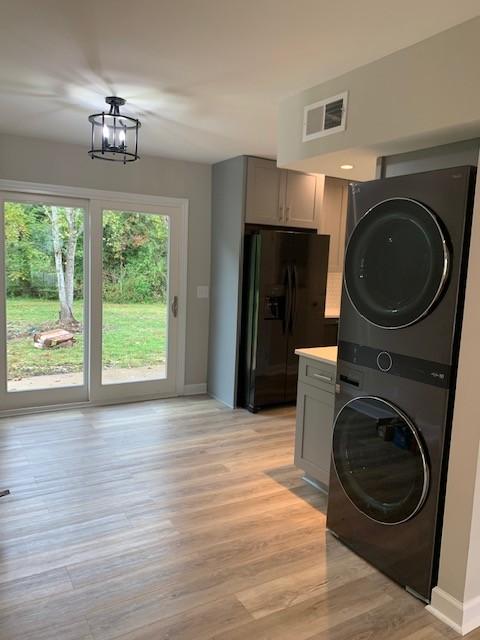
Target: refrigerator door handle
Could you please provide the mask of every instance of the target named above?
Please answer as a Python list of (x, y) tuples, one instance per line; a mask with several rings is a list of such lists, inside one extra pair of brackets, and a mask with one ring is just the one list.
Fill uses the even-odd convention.
[(284, 281), (286, 289), (285, 300), (285, 305), (283, 317), (282, 322), (282, 331), (284, 336), (289, 326), (291, 307), (292, 295), (292, 291), (291, 272), (290, 265), (286, 265)]
[(297, 273), (295, 265), (290, 265), (290, 271), (291, 275), (290, 279), (291, 283), (291, 298), (290, 305), (289, 320), (288, 325), (289, 333), (292, 334), (295, 317), (296, 310), (297, 286)]

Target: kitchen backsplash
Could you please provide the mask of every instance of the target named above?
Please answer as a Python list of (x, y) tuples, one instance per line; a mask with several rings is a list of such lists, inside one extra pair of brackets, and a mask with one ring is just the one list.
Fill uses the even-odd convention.
[(342, 285), (342, 272), (329, 272), (327, 278), (326, 305), (326, 310), (331, 311), (340, 309), (340, 305)]

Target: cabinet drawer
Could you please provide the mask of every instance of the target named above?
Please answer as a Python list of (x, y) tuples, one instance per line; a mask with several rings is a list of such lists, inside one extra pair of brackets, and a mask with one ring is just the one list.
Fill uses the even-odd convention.
[(328, 392), (334, 393), (335, 389), (335, 385), (336, 369), (334, 365), (324, 364), (318, 361), (301, 356), (299, 364), (299, 381), (313, 386)]

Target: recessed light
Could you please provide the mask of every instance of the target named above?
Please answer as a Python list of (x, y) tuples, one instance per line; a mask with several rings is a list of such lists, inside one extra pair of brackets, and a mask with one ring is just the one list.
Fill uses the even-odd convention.
[(350, 170), (354, 168), (355, 167), (351, 164), (343, 164), (339, 167), (343, 170)]

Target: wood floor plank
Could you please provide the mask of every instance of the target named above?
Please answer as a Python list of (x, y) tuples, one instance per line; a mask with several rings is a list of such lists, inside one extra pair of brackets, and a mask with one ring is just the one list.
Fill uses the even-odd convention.
[[(370, 610), (375, 606), (391, 607), (394, 601), (391, 588), (386, 585), (382, 575), (376, 573), (325, 592), (316, 597), (237, 627), (226, 634), (222, 632), (217, 633), (212, 636), (215, 640), (243, 640), (248, 637), (256, 640), (293, 640), (308, 640), (313, 634), (327, 629), (331, 626), (356, 617)], [(369, 599), (365, 598), (365, 591), (369, 591)]]
[(86, 620), (62, 625), (57, 625), (51, 626), (46, 619), (41, 616), (40, 611), (38, 617), (34, 626), (31, 631), (25, 632), (21, 631), (21, 627), (17, 623), (14, 617), (4, 623), (1, 629), (1, 640), (16, 640), (20, 638), (24, 640), (95, 640), (90, 632), (90, 628)]
[(49, 598), (56, 595), (62, 595), (73, 591), (73, 586), (69, 576), (68, 571), (64, 568), (60, 568), (40, 573), (20, 579), (0, 584), (0, 611), (10, 610), (40, 598)]
[[(105, 531), (102, 536), (94, 535), (80, 543), (71, 542), (54, 546), (43, 551), (23, 554), (18, 552), (18, 547), (13, 546), (12, 557), (7, 557), (10, 547), (10, 543), (1, 545), (5, 556), (0, 565), (0, 583), (29, 576), (52, 569), (64, 567), (69, 563), (81, 563), (90, 561), (99, 562), (105, 557), (116, 555), (120, 557), (124, 554), (136, 549), (141, 545), (153, 544), (176, 533), (169, 521), (160, 521), (156, 526), (152, 525), (136, 530), (125, 517), (125, 522), (111, 518), (108, 520), (111, 531)], [(55, 530), (52, 530), (51, 535), (54, 541)]]
[[(89, 621), (95, 640), (111, 640), (115, 638), (123, 640), (206, 640), (219, 632), (226, 634), (225, 637), (229, 637), (230, 632), (250, 619), (249, 614), (235, 598), (226, 598), (208, 605), (194, 607), (187, 612), (169, 616), (148, 625), (139, 626), (126, 633), (115, 636), (111, 635), (112, 630), (118, 630), (117, 626), (110, 626), (114, 621), (106, 619), (100, 625), (97, 620)], [(141, 622), (141, 618), (137, 618), (137, 622)], [(144, 614), (143, 609), (140, 613)]]
[[(415, 634), (423, 633), (424, 629), (428, 626), (428, 618), (425, 614), (423, 603), (410, 597), (402, 597), (396, 598), (394, 612), (391, 607), (375, 606), (367, 612), (317, 632), (308, 638), (308, 640), (402, 640), (416, 638)], [(444, 640), (440, 633), (437, 640)]]
[[(0, 421), (0, 479), (13, 493), (0, 501), (0, 640), (303, 640), (453, 640), (453, 632), (427, 613), (419, 602), (372, 568), (325, 531), (326, 496), (303, 482), (293, 463), (295, 409), (284, 406), (255, 415), (242, 410), (232, 410), (204, 396), (6, 418)], [(478, 631), (467, 638), (480, 640)]]
[(349, 554), (331, 554), (326, 556), (324, 564), (314, 563), (302, 570), (285, 574), (278, 578), (236, 593), (237, 597), (251, 614), (257, 619), (319, 596), (327, 591), (373, 573), (374, 569), (369, 565), (359, 559), (353, 560)]
[(210, 534), (208, 530), (192, 535), (178, 536), (162, 541), (161, 545), (155, 544), (146, 545), (142, 548), (132, 549), (129, 553), (125, 553), (120, 556), (114, 552), (104, 557), (95, 558), (68, 566), (69, 574), (75, 586), (81, 586), (123, 575), (128, 579), (129, 573), (142, 569), (147, 561), (154, 562), (156, 569), (169, 579), (178, 576), (183, 577), (188, 571), (193, 572), (197, 570), (206, 575), (226, 567), (230, 568), (260, 559), (266, 555), (287, 551), (291, 546), (305, 544), (314, 540), (319, 548), (323, 546), (317, 535), (317, 528), (310, 523), (304, 521), (297, 524), (294, 520), (290, 528), (281, 525), (273, 528), (269, 525), (256, 528), (248, 535), (235, 532), (224, 535), (223, 531)]

